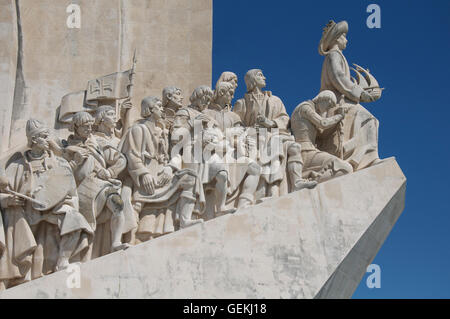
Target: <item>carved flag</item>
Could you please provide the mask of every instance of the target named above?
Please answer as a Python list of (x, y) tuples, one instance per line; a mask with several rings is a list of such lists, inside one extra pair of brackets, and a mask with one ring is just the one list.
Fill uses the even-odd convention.
[(114, 100), (127, 98), (129, 94), (128, 92), (128, 88), (131, 84), (130, 78), (131, 70), (127, 70), (129, 71), (119, 72), (108, 75), (89, 81), (88, 84), (86, 94), (86, 101), (99, 100), (110, 99), (114, 99)]
[(84, 103), (86, 91), (82, 90), (77, 92), (69, 93), (62, 97), (59, 113), (59, 121), (63, 123), (70, 123), (73, 115), (77, 112), (85, 110), (85, 103)]

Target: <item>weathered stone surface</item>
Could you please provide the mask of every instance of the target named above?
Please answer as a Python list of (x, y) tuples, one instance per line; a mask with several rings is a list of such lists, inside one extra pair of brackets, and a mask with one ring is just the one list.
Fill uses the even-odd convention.
[[(0, 47), (0, 98), (2, 103), (0, 107), (0, 152), (6, 156), (25, 146), (25, 123), (30, 117), (49, 123), (56, 123), (57, 109), (64, 95), (85, 89), (88, 81), (113, 72), (128, 70), (131, 66), (134, 49), (138, 49), (133, 103), (137, 106), (133, 113), (138, 118), (140, 102), (145, 95), (160, 95), (163, 88), (173, 83), (189, 93), (200, 84), (210, 85), (211, 77), (212, 17), (212, 0), (160, 0), (156, 1), (138, 0), (129, 1), (119, 0), (80, 0), (71, 2), (48, 0), (0, 0), (0, 41), (9, 44)], [(67, 17), (66, 8), (72, 2), (81, 7), (81, 29), (69, 29), (66, 24)], [(56, 124), (58, 136), (66, 137), (68, 132)]]
[(66, 284), (69, 274), (62, 271), (7, 290), (0, 294), (0, 298), (302, 298), (351, 297), (363, 275), (367, 266), (373, 259), (404, 208), (406, 179), (394, 158), (390, 158), (375, 166), (319, 184), (314, 190), (305, 189), (243, 209), (232, 215), (227, 215), (94, 260), (81, 265), (81, 288), (68, 289)]

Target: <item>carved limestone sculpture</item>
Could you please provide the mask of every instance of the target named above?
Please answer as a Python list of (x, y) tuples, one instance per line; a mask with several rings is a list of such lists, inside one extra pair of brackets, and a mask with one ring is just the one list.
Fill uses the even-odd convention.
[[(261, 91), (266, 85), (266, 79), (260, 69), (252, 69), (247, 72), (245, 76), (245, 81), (247, 88), (247, 92), (243, 98), (238, 100), (235, 105), (233, 111), (239, 115), (244, 125), (256, 129), (259, 163), (262, 167), (262, 179), (265, 185), (261, 187), (260, 198), (278, 196), (288, 193), (290, 189), (293, 190), (298, 190), (306, 187), (309, 188), (316, 186), (316, 181), (307, 181), (302, 178), (302, 161), (300, 147), (295, 141), (288, 128), (289, 122), (289, 118), (284, 105), (280, 98), (274, 95), (269, 91)], [(266, 154), (270, 154), (270, 156), (263, 156)], [(286, 172), (288, 178), (285, 178)]]
[(6, 167), (6, 181), (2, 184), (1, 206), (4, 220), (5, 242), (5, 249), (0, 258), (0, 280), (5, 288), (66, 268), (71, 261), (87, 261), (89, 244), (92, 239), (93, 230), (85, 218), (78, 210), (78, 198), (75, 181), (70, 166), (66, 160), (54, 154), (50, 147), (50, 130), (42, 122), (31, 119), (27, 122), (26, 129), (29, 149), (22, 154)]
[[(222, 156), (227, 163), (230, 185), (229, 200), (237, 199), (237, 208), (245, 207), (255, 203), (255, 193), (260, 179), (261, 169), (256, 160), (249, 157), (252, 151), (247, 148), (256, 148), (256, 140), (246, 134), (241, 118), (235, 112), (231, 111), (231, 102), (234, 96), (235, 86), (229, 82), (221, 82), (216, 85), (216, 89), (214, 93), (214, 100), (204, 112), (214, 119), (224, 134), (224, 138), (227, 144), (232, 148), (232, 152), (226, 152), (226, 156), (230, 155), (232, 159)], [(227, 73), (225, 71), (222, 75)]]
[(267, 80), (260, 69), (249, 70), (244, 77), (247, 91), (233, 108), (232, 103), (238, 83), (237, 74), (228, 71), (221, 73), (214, 90), (203, 84), (191, 93), (189, 106), (183, 106), (183, 92), (177, 86), (167, 86), (162, 91), (162, 97), (148, 96), (142, 99), (139, 119), (133, 122), (133, 114), (139, 115), (132, 102), (136, 62), (136, 52), (131, 70), (88, 80), (87, 90), (65, 95), (60, 107), (59, 124), (70, 125), (73, 132), (66, 140), (54, 141), (48, 127), (36, 120), (30, 119), (25, 127), (30, 149), (10, 159), (4, 172), (0, 167), (0, 291), (67, 267), (70, 263), (87, 261), (222, 215), (229, 214), (255, 204), (272, 205), (268, 199), (306, 188), (313, 188), (319, 183), (378, 164), (378, 121), (359, 103), (379, 100), (382, 90), (371, 73), (358, 65), (351, 69), (342, 52), (346, 47), (348, 26), (345, 21), (339, 23), (330, 22), (324, 30), (318, 52), (324, 56), (320, 93), (314, 98), (300, 103), (290, 118), (281, 99), (268, 91), (263, 91)]
[(336, 97), (333, 92), (326, 90), (321, 92), (312, 100), (303, 102), (297, 106), (292, 115), (291, 120), (291, 128), (296, 140), (301, 146), (301, 152), (304, 164), (303, 169), (303, 176), (321, 182), (345, 174), (353, 172), (352, 166), (346, 162), (331, 154), (317, 149), (316, 145), (317, 137), (322, 135), (329, 134), (337, 129), (338, 124), (344, 119), (344, 112), (343, 108), (338, 110), (342, 113), (327, 118), (327, 112), (332, 108), (336, 106)]
[[(215, 131), (211, 128), (218, 125), (214, 119), (202, 112), (207, 108), (210, 103), (213, 92), (208, 86), (200, 86), (194, 90), (190, 98), (191, 105), (180, 109), (176, 114), (175, 120), (172, 133), (172, 150), (178, 149), (175, 145), (183, 142), (183, 155), (173, 151), (173, 155), (179, 157), (183, 168), (187, 168), (195, 172), (198, 178), (198, 183), (196, 187), (197, 193), (197, 200), (201, 202), (205, 201), (207, 190), (215, 190), (215, 209), (217, 215), (225, 214), (234, 212), (236, 208), (226, 208), (226, 199), (230, 182), (226, 163), (222, 159), (217, 153), (211, 152), (206, 158), (204, 150), (213, 150), (221, 147), (215, 143), (222, 140), (220, 131)], [(204, 137), (204, 129), (211, 129), (205, 133), (210, 136)], [(202, 210), (197, 212), (203, 214), (204, 205), (202, 205)]]
[(164, 121), (162, 103), (158, 97), (145, 97), (141, 105), (141, 115), (143, 119), (133, 124), (124, 136), (121, 143), (120, 148), (127, 158), (127, 168), (133, 182), (133, 206), (140, 216), (139, 228), (136, 236), (142, 241), (175, 231), (178, 226), (183, 228), (202, 221), (192, 219), (192, 215), (196, 201), (195, 188), (197, 177), (193, 171), (182, 168), (180, 163), (173, 158), (169, 163), (165, 157), (159, 156), (161, 148), (165, 148), (168, 143), (168, 138)]
[[(348, 33), (348, 25), (346, 21), (336, 23), (331, 20), (324, 29), (322, 37), (319, 45), (319, 53), (325, 57), (323, 64), (320, 91), (329, 90), (333, 92), (339, 100), (343, 97), (347, 110), (346, 115), (341, 125), (340, 129), (336, 130), (331, 138), (317, 141), (320, 149), (347, 161), (352, 165), (355, 171), (374, 164), (380, 161), (378, 154), (378, 120), (359, 103), (362, 102), (371, 102), (379, 98), (382, 90), (378, 87), (378, 83), (374, 83), (375, 87), (365, 88), (350, 76), (350, 68), (343, 52), (347, 44), (346, 34)], [(336, 109), (331, 109), (329, 115), (336, 115)]]
[[(114, 121), (114, 119), (104, 120), (108, 117), (102, 114), (103, 123), (98, 122), (104, 131), (102, 140), (93, 134), (92, 129), (95, 120), (88, 112), (82, 111), (75, 114), (73, 118), (72, 128), (73, 134), (69, 136), (64, 151), (64, 155), (73, 169), (80, 201), (80, 211), (87, 219), (95, 231), (95, 236), (90, 249), (91, 258), (95, 258), (114, 251), (127, 248), (128, 244), (122, 244), (122, 236), (124, 232), (125, 217), (124, 212), (124, 204), (120, 194), (122, 183), (117, 177), (125, 167), (125, 157), (116, 150), (105, 144), (107, 127), (106, 121)], [(108, 108), (99, 112), (108, 113)]]

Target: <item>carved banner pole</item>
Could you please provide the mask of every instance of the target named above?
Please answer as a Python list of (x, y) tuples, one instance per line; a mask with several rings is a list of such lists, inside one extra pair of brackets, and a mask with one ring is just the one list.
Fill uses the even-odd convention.
[(136, 74), (135, 70), (137, 61), (136, 54), (137, 51), (135, 47), (133, 56), (132, 67), (129, 74), (129, 84), (127, 88), (128, 90), (128, 95), (127, 99), (123, 102), (121, 106), (122, 130), (122, 134), (126, 134), (125, 133), (131, 125), (130, 114), (129, 116), (129, 111), (132, 106), (131, 99), (133, 95), (134, 88), (135, 74)]

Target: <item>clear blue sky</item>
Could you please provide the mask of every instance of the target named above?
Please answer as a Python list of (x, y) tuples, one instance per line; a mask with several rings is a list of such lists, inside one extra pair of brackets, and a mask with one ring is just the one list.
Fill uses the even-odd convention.
[[(348, 44), (345, 54), (349, 62), (368, 67), (385, 90), (380, 101), (364, 105), (380, 120), (379, 145), (381, 158), (395, 156), (407, 179), (406, 208), (373, 262), (381, 266), (381, 289), (370, 289), (365, 286), (366, 274), (353, 298), (450, 298), (450, 142), (450, 0), (422, 1), (343, 1), (323, 0), (319, 1), (263, 0), (214, 0), (213, 30), (213, 86), (222, 71), (232, 70), (240, 77), (236, 97), (242, 97), (245, 92), (244, 74), (250, 68), (262, 68), (267, 79), (267, 89), (282, 98), (290, 114), (299, 102), (315, 97), (320, 87), (320, 76), (323, 58), (317, 50), (323, 26), (331, 19), (336, 21), (347, 20), (349, 24)], [(366, 8), (371, 2), (381, 6), (381, 29), (368, 29)]]

